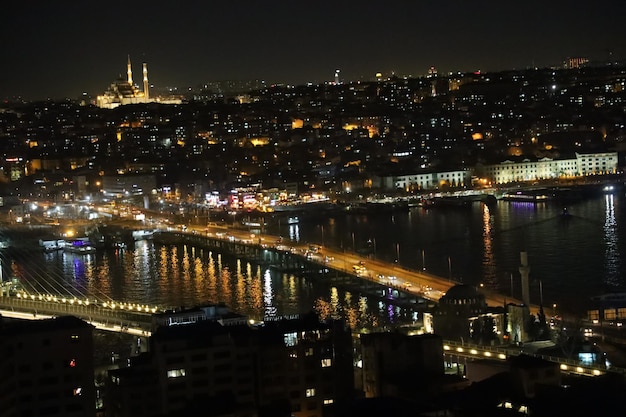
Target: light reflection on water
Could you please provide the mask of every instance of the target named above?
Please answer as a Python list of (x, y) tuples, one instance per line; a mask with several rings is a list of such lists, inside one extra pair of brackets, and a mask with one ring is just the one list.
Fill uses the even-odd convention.
[(605, 234), (604, 238), (606, 266), (605, 281), (609, 286), (619, 287), (621, 283), (620, 274), (619, 274), (621, 261), (619, 255), (619, 240), (617, 230), (617, 224), (615, 214), (615, 203), (613, 194), (609, 194), (605, 196), (605, 206), (606, 204), (604, 230)]
[[(210, 250), (195, 248), (187, 245), (167, 246), (157, 245), (150, 241), (139, 241), (133, 250), (108, 250), (89, 255), (75, 255), (61, 252), (54, 254), (41, 254), (41, 261), (49, 265), (55, 278), (76, 296), (173, 307), (178, 306), (192, 306), (204, 303), (224, 303), (232, 309), (256, 319), (301, 313), (316, 310), (322, 318), (342, 317), (354, 328), (415, 322), (413, 312), (394, 307), (363, 295), (350, 292), (332, 285), (263, 267), (259, 265)], [(21, 273), (25, 278), (32, 274), (27, 265), (22, 265)], [(40, 289), (44, 290), (48, 284), (41, 282)]]
[[(273, 229), (269, 221), (267, 232), (305, 242), (325, 243), (347, 251), (359, 250), (372, 241), (376, 258), (390, 262), (397, 258), (404, 267), (426, 271), (444, 277), (451, 276), (468, 284), (493, 286), (501, 292), (520, 297), (519, 252), (527, 251), (531, 270), (531, 300), (537, 300), (541, 281), (545, 301), (576, 309), (583, 307), (590, 296), (612, 290), (626, 290), (626, 239), (625, 205), (623, 193), (571, 203), (567, 208), (571, 216), (566, 221), (560, 216), (563, 207), (556, 204), (527, 204), (500, 202), (490, 209), (479, 203), (466, 210), (424, 210), (366, 215), (335, 214), (308, 218), (301, 216), (298, 224), (279, 223)], [(345, 290), (327, 283), (273, 270), (266, 270), (258, 265), (209, 250), (183, 246), (156, 246), (148, 241), (140, 241), (133, 250), (110, 250), (85, 256), (62, 253), (37, 253), (12, 260), (3, 266), (7, 274), (19, 277), (54, 294), (71, 290), (78, 295), (88, 293), (99, 298), (110, 297), (116, 300), (173, 306), (223, 302), (233, 309), (252, 316), (293, 314), (314, 309), (326, 316), (342, 316), (353, 323), (382, 325), (413, 320), (413, 313), (388, 308), (390, 303)]]

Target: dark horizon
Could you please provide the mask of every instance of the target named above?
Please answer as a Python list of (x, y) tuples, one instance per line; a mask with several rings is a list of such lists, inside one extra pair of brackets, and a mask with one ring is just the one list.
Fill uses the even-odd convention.
[(141, 84), (141, 63), (147, 63), (150, 83), (159, 88), (175, 87), (182, 89), (220, 80), (263, 80), (269, 83), (303, 84), (333, 81), (335, 69), (341, 69), (341, 80), (373, 79), (375, 72), (420, 77), (433, 65), (440, 73), (478, 71), (487, 72), (559, 65), (568, 57), (583, 57), (593, 60), (623, 60), (626, 53), (626, 41), (620, 20), (626, 13), (626, 3), (615, 0), (602, 0), (589, 5), (580, 1), (542, 3), (536, 0), (522, 3), (496, 4), (487, 1), (465, 2), (458, 0), (429, 4), (398, 1), (379, 5), (347, 0), (337, 3), (326, 1), (292, 3), (283, 1), (257, 2), (246, 0), (227, 2), (189, 1), (178, 7), (163, 1), (125, 3), (117, 0), (100, 5), (69, 0), (50, 3), (26, 4), (10, 3), (0, 19), (0, 32), (4, 62), (0, 79), (0, 98), (21, 97), (27, 100), (75, 98), (84, 92), (93, 95), (101, 93), (120, 75), (125, 76), (127, 55), (132, 58), (134, 82)]

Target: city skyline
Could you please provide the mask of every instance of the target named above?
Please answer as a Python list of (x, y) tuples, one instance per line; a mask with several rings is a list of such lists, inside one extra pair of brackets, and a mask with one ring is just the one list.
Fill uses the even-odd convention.
[(143, 61), (149, 65), (151, 83), (157, 87), (195, 87), (209, 81), (262, 79), (268, 83), (300, 84), (333, 81), (338, 68), (342, 80), (372, 79), (375, 73), (422, 77), (432, 65), (442, 73), (453, 71), (494, 71), (558, 65), (568, 57), (583, 56), (591, 60), (623, 59), (626, 43), (619, 24), (620, 17), (626, 14), (626, 5), (613, 0), (600, 1), (584, 8), (581, 2), (552, 2), (548, 5), (534, 1), (517, 4), (491, 4), (485, 1), (468, 3), (459, 1), (423, 4), (396, 1), (383, 6), (347, 0), (337, 4), (325, 1), (299, 3), (242, 1), (209, 3), (191, 1), (176, 9), (164, 1), (123, 3), (118, 1), (88, 6), (74, 0), (51, 3), (11, 4), (0, 20), (0, 37), (3, 41), (4, 64), (0, 79), (0, 97), (4, 99), (19, 96), (28, 100), (74, 98), (85, 92), (91, 95), (101, 94), (118, 75), (125, 76), (127, 55), (131, 56), (135, 73), (139, 74)]

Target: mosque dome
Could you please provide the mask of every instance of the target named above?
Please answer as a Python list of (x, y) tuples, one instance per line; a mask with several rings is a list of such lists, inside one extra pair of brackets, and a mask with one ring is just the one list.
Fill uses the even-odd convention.
[(485, 298), (483, 294), (479, 293), (476, 287), (464, 284), (460, 284), (452, 287), (447, 291), (445, 295), (440, 298), (439, 303), (442, 304), (469, 305), (485, 305)]

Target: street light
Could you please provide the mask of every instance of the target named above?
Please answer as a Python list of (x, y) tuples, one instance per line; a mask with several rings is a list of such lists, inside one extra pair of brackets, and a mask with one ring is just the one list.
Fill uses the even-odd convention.
[(396, 243), (396, 261), (398, 264), (400, 259), (399, 254), (399, 243)]

